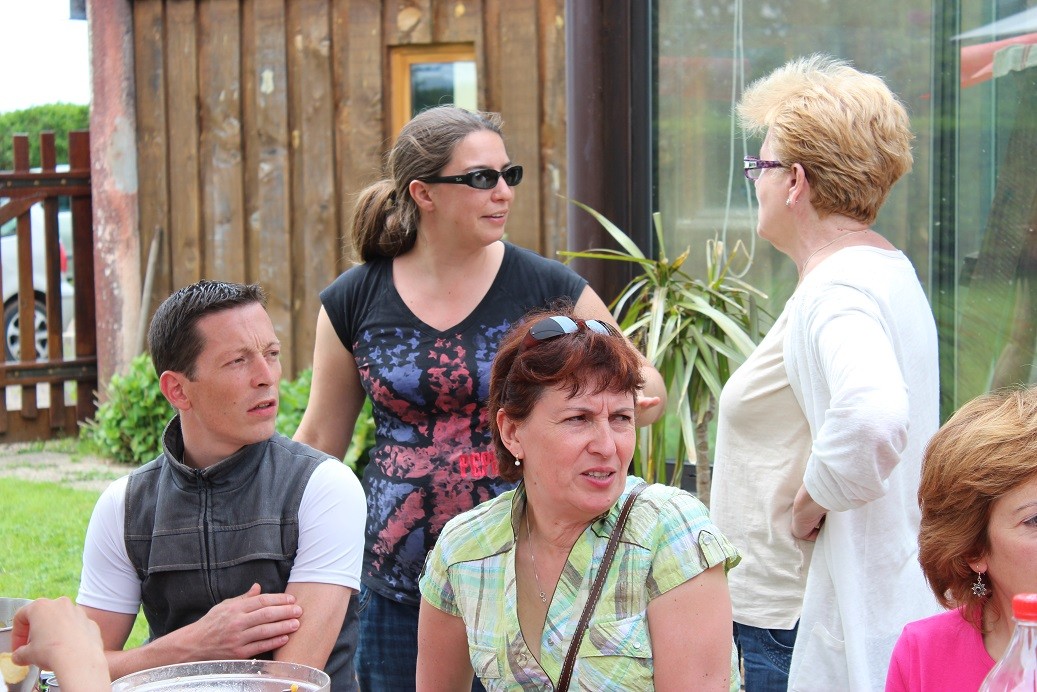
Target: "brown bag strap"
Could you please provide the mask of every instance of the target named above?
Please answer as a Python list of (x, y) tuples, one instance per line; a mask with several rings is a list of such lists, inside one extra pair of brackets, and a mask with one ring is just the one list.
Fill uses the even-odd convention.
[(571, 642), (562, 666), (558, 683), (555, 687), (555, 692), (567, 692), (580, 646), (584, 635), (599, 598), (612, 561), (617, 550), (619, 541), (636, 497), (647, 487), (647, 483), (641, 483), (632, 490), (626, 499), (611, 535), (586, 604)]

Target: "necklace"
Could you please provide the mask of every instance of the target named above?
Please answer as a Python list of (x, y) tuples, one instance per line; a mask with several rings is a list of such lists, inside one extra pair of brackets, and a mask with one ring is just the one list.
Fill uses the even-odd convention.
[(858, 233), (862, 233), (871, 229), (865, 228), (863, 229), (849, 230), (824, 244), (809, 254), (804, 262), (802, 266), (805, 270), (811, 259), (821, 251), (832, 245), (836, 242), (849, 236)]
[(535, 559), (532, 548), (531, 530), (528, 516), (529, 512), (527, 507), (526, 512), (527, 538), (529, 545), (529, 551), (540, 600), (545, 604), (548, 603), (547, 595), (542, 588), (537, 570), (535, 564)]

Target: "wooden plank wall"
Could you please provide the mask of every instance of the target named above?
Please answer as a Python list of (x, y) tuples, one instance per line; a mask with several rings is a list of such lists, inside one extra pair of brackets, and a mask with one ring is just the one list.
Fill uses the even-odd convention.
[(148, 315), (172, 290), (202, 278), (261, 282), (269, 294), (269, 310), (283, 345), (284, 371), (290, 377), (310, 364), (319, 291), (351, 264), (346, 224), (355, 193), (378, 176), (390, 140), (388, 58), (391, 46), (471, 42), (476, 52), (480, 108), (503, 113), (509, 156), (527, 168), (508, 227), (508, 239), (551, 256), (565, 245), (565, 159), (564, 0), (134, 0), (133, 15), (142, 274), (152, 242), (160, 246)]

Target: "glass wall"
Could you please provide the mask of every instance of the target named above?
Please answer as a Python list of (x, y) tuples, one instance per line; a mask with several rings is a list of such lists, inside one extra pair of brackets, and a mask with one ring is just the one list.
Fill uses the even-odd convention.
[(873, 0), (866, 2), (847, 0), (655, 0), (657, 209), (661, 210), (671, 256), (689, 246), (701, 258), (707, 240), (719, 236), (731, 247), (741, 241), (753, 260), (744, 278), (770, 295), (769, 311), (775, 316), (796, 285), (796, 271), (792, 262), (755, 237), (755, 193), (740, 169), (743, 155), (758, 153), (759, 141), (746, 140), (734, 121), (733, 106), (746, 85), (794, 57), (819, 52), (850, 60), (860, 69), (883, 76), (908, 107), (916, 137), (914, 170), (898, 183), (873, 226), (910, 257), (933, 304), (941, 333), (941, 363), (946, 413), (973, 396), (995, 385), (1031, 380), (1037, 337), (1037, 179), (1030, 167), (1037, 142), (1037, 0)]

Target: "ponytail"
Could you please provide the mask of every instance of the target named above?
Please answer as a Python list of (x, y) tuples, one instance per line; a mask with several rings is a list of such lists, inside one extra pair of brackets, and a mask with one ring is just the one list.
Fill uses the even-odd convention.
[(388, 179), (382, 179), (368, 186), (358, 196), (350, 221), (354, 254), (364, 262), (379, 258), (393, 258), (411, 249), (416, 241), (416, 206), (405, 190), (402, 204), (392, 181)]

